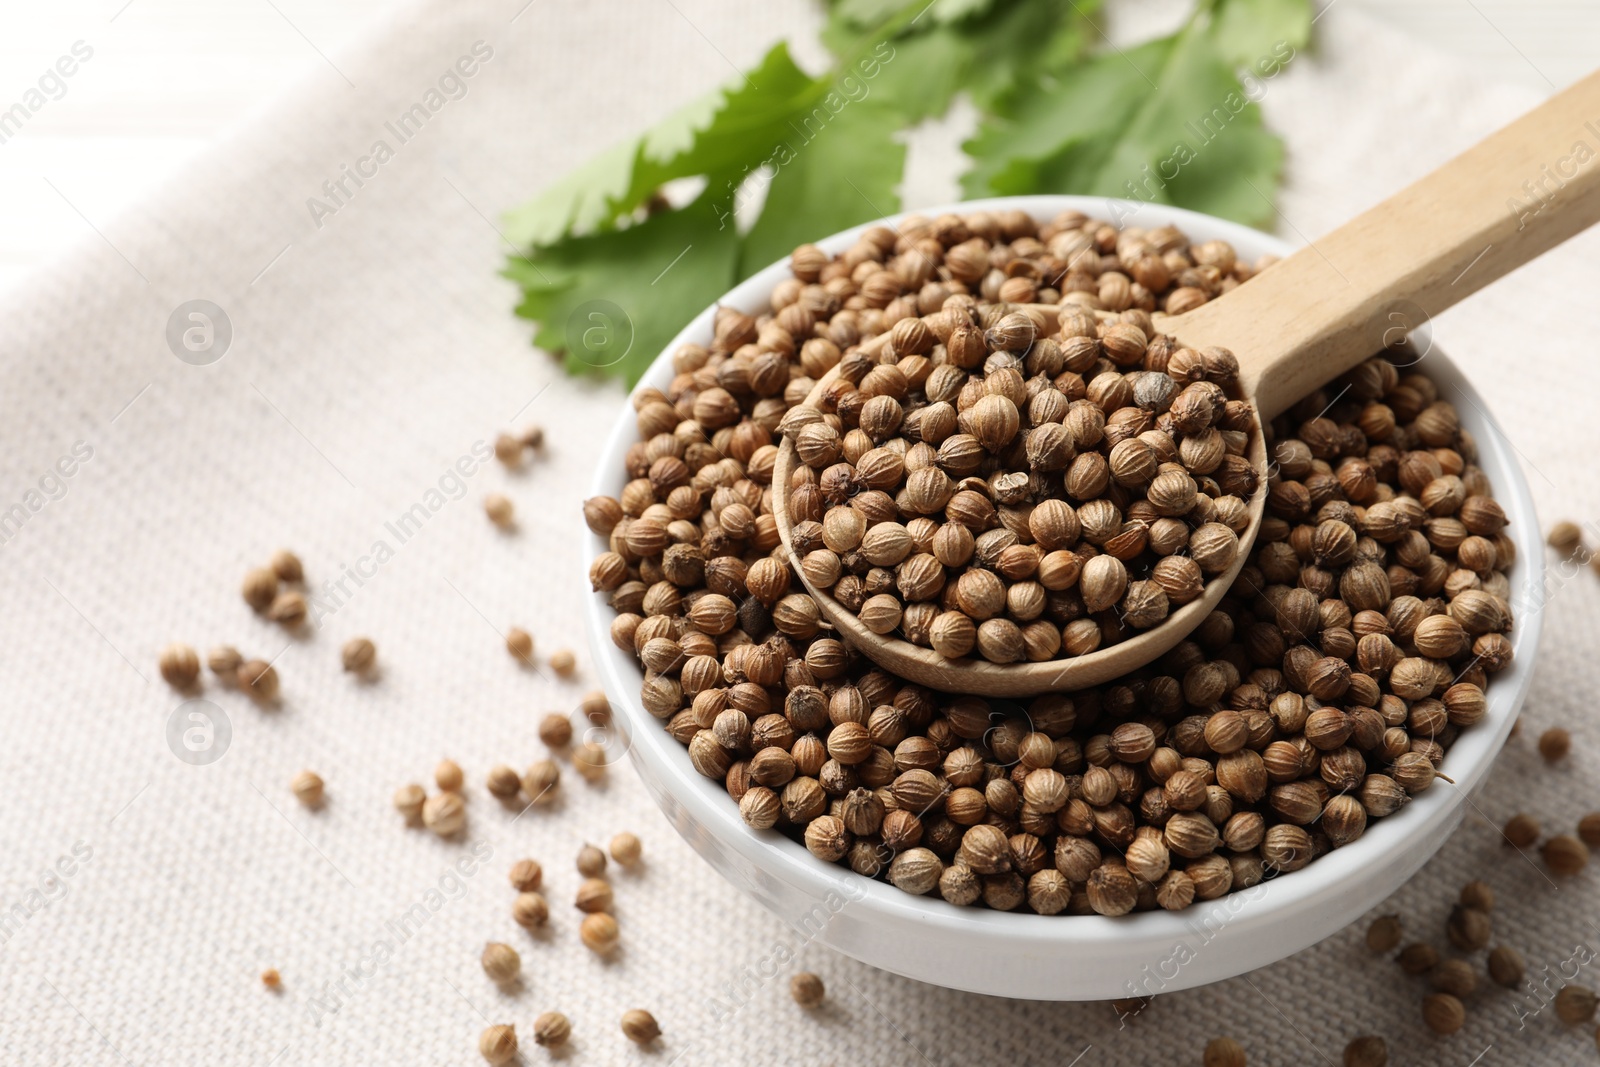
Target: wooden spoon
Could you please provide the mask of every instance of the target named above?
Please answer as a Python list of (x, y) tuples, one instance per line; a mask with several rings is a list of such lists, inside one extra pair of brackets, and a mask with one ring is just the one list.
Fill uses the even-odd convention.
[[(1387, 346), (1471, 293), (1600, 220), (1600, 76), (1599, 72), (1572, 86), (1409, 187), (1219, 298), (1178, 316), (1157, 316), (1156, 327), (1188, 348), (1222, 345), (1237, 355), (1240, 387), (1265, 421)], [(952, 660), (897, 636), (875, 634), (826, 591), (807, 585), (824, 615), (842, 637), (890, 672), (941, 691), (1011, 696), (1080, 688), (1124, 675), (1168, 652), (1211, 612), (1242, 568), (1261, 525), (1266, 491), (1265, 448), (1258, 429), (1248, 455), (1262, 475), (1234, 566), (1208, 583), (1204, 593), (1152, 629), (1085, 656), (1001, 665), (973, 658)], [(797, 463), (793, 442), (784, 439), (773, 474), (773, 509), (783, 543), (794, 558), (786, 488)], [(838, 369), (824, 376), (806, 402), (815, 407)], [(860, 347), (874, 352), (887, 342), (886, 333)], [(1032, 305), (1053, 316), (1058, 307)]]

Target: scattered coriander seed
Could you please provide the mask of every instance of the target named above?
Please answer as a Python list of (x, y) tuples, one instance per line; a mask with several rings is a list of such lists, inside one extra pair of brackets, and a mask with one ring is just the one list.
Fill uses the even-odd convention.
[(422, 786), (412, 783), (400, 787), (394, 794), (393, 801), (395, 808), (408, 820), (414, 820), (420, 817), (426, 800), (426, 795)]
[(1452, 995), (1460, 999), (1470, 996), (1477, 988), (1478, 976), (1470, 961), (1458, 958), (1441, 961), (1430, 974), (1430, 980), (1437, 991)]
[(1452, 945), (1463, 951), (1476, 951), (1486, 946), (1493, 930), (1491, 920), (1487, 913), (1458, 903), (1452, 908), (1446, 924), (1447, 936)]
[(236, 677), (238, 686), (260, 701), (271, 702), (277, 697), (279, 690), (279, 680), (274, 667), (265, 661), (259, 660), (246, 660), (238, 669)]
[(1374, 1035), (1365, 1035), (1353, 1039), (1346, 1047), (1343, 1055), (1344, 1067), (1387, 1067), (1389, 1061), (1386, 1043), (1382, 1037)]
[(460, 793), (464, 783), (464, 772), (458, 763), (450, 759), (444, 759), (437, 764), (434, 771), (435, 782), (441, 790), (453, 793)]
[(291, 785), (292, 791), (301, 804), (309, 808), (319, 807), (324, 798), (324, 781), (318, 774), (310, 770), (303, 770), (293, 778)]
[(542, 883), (542, 867), (537, 861), (530, 858), (526, 858), (516, 861), (511, 868), (509, 874), (509, 879), (512, 886), (519, 891), (525, 892), (538, 890)]
[(646, 1045), (656, 1040), (661, 1034), (661, 1030), (656, 1020), (649, 1012), (639, 1009), (633, 1009), (624, 1013), (621, 1019), (621, 1029), (626, 1037), (637, 1044)]
[(1206, 1045), (1203, 1056), (1204, 1067), (1247, 1067), (1247, 1059), (1243, 1047), (1233, 1038), (1224, 1036), (1211, 1039)]
[(427, 799), (422, 808), (422, 818), (425, 826), (441, 837), (447, 837), (458, 832), (464, 827), (466, 820), (466, 811), (464, 802), (458, 794), (453, 792), (442, 792)]
[(531, 665), (533, 661), (534, 641), (531, 635), (526, 631), (518, 627), (510, 627), (505, 634), (505, 645), (509, 653), (516, 659), (524, 664)]
[(481, 955), (481, 964), (485, 973), (492, 981), (502, 984), (508, 983), (519, 977), (521, 966), (520, 957), (516, 950), (503, 943), (490, 942), (486, 944)]
[(1582, 530), (1576, 523), (1563, 520), (1552, 525), (1547, 536), (1549, 546), (1563, 556), (1571, 555), (1583, 544)]
[(224, 684), (236, 684), (239, 667), (244, 660), (236, 648), (226, 645), (218, 645), (209, 650), (207, 654), (207, 666)]
[(585, 946), (595, 953), (604, 955), (615, 949), (619, 941), (620, 933), (616, 920), (608, 913), (600, 912), (587, 915), (580, 924), (580, 937)]
[(174, 688), (182, 690), (191, 688), (199, 678), (200, 664), (198, 654), (191, 646), (181, 643), (171, 643), (164, 647), (159, 656), (159, 668), (163, 678)]
[(603, 746), (595, 742), (588, 742), (578, 747), (573, 753), (571, 759), (574, 768), (580, 776), (590, 783), (596, 782), (604, 777), (607, 766), (606, 752)]
[(271, 568), (259, 567), (247, 571), (241, 587), (241, 594), (247, 603), (258, 612), (265, 612), (273, 602), (278, 592), (279, 578)]
[(276, 991), (280, 989), (282, 984), (281, 976), (279, 972), (276, 968), (269, 968), (261, 972), (260, 978), (263, 985), (270, 990)]
[(521, 431), (518, 438), (525, 447), (537, 450), (543, 447), (545, 440), (545, 433), (543, 428), (536, 424), (530, 424)]
[(359, 636), (350, 639), (343, 645), (341, 653), (343, 668), (346, 672), (359, 673), (369, 672), (375, 664), (376, 654), (375, 644), (367, 637)]
[(527, 929), (533, 929), (544, 926), (548, 919), (548, 905), (544, 897), (538, 892), (529, 890), (520, 893), (513, 903), (512, 914), (515, 923)]
[(580, 704), (580, 710), (584, 716), (591, 724), (602, 726), (610, 722), (611, 709), (608, 699), (603, 691), (595, 690), (585, 695)]
[(575, 905), (578, 909), (587, 913), (607, 912), (613, 904), (613, 891), (608, 882), (601, 878), (592, 877), (587, 879), (580, 885), (575, 898)]
[(1508, 988), (1516, 988), (1521, 985), (1525, 971), (1525, 966), (1522, 956), (1514, 949), (1504, 946), (1497, 946), (1489, 952), (1487, 959), (1487, 969), (1491, 978), (1496, 984)]
[(612, 859), (626, 867), (631, 866), (639, 862), (642, 854), (642, 847), (640, 839), (633, 833), (625, 831), (614, 835), (609, 842), (609, 849)]
[(304, 580), (304, 570), (301, 560), (293, 551), (281, 547), (273, 553), (269, 564), (276, 577), (281, 581), (287, 583), (298, 583)]
[(492, 766), (486, 777), (486, 787), (490, 794), (502, 800), (506, 800), (516, 797), (521, 789), (521, 777), (512, 767), (502, 764)]
[(1568, 835), (1557, 835), (1545, 842), (1540, 850), (1547, 867), (1552, 873), (1562, 876), (1576, 875), (1585, 867), (1589, 859), (1589, 849), (1578, 839)]
[(605, 854), (596, 846), (586, 843), (582, 847), (577, 855), (576, 864), (578, 871), (586, 878), (594, 878), (600, 876), (605, 870), (607, 863)]
[(1561, 727), (1552, 727), (1542, 732), (1537, 742), (1540, 755), (1546, 762), (1554, 763), (1568, 755), (1571, 745), (1570, 733)]
[(1422, 1009), (1423, 1020), (1430, 1029), (1441, 1035), (1449, 1035), (1459, 1030), (1465, 1021), (1464, 1007), (1459, 999), (1447, 993), (1435, 993), (1424, 997)]
[(560, 767), (554, 760), (546, 759), (534, 762), (524, 773), (521, 785), (531, 804), (538, 805), (547, 805), (552, 803), (559, 797)]
[(1579, 838), (1588, 846), (1600, 846), (1600, 812), (1593, 812), (1583, 816), (1578, 823), (1577, 832)]
[(1588, 988), (1575, 985), (1566, 985), (1559, 990), (1554, 999), (1557, 1016), (1567, 1025), (1574, 1025), (1591, 1021), (1595, 1016), (1597, 1005), (1597, 995)]
[(1121, 998), (1110, 1001), (1110, 1005), (1122, 1021), (1126, 1021), (1131, 1018), (1135, 1019), (1153, 1003), (1153, 997), (1138, 996), (1130, 998)]
[(570, 744), (573, 734), (572, 724), (568, 716), (560, 713), (549, 713), (541, 720), (538, 733), (541, 741), (552, 749), (561, 749)]
[(1403, 932), (1401, 923), (1397, 915), (1382, 915), (1372, 923), (1366, 934), (1366, 944), (1369, 950), (1379, 953), (1387, 953), (1399, 945)]
[(572, 676), (576, 668), (576, 656), (570, 649), (559, 649), (550, 655), (549, 663), (552, 670), (559, 676), (565, 678)]
[(535, 1043), (542, 1047), (557, 1048), (564, 1046), (570, 1038), (571, 1029), (569, 1019), (560, 1012), (553, 1011), (543, 1013), (536, 1018), (534, 1025)]
[(817, 1008), (825, 999), (825, 987), (820, 977), (812, 972), (799, 972), (792, 977), (790, 983), (790, 993), (795, 1002), (805, 1009)]
[(1424, 942), (1413, 942), (1402, 949), (1396, 959), (1402, 970), (1409, 975), (1419, 975), (1427, 973), (1438, 963), (1439, 957), (1436, 949)]
[(1530, 815), (1520, 813), (1512, 816), (1503, 827), (1502, 834), (1505, 841), (1515, 848), (1524, 849), (1532, 846), (1537, 842), (1542, 832), (1539, 822)]
[(503, 530), (511, 528), (514, 523), (514, 507), (510, 499), (501, 493), (491, 493), (485, 496), (483, 503), (485, 513), (492, 523)]
[(519, 466), (523, 457), (524, 448), (523, 443), (510, 433), (503, 432), (497, 435), (494, 445), (494, 452), (497, 459), (504, 465), (511, 467)]
[(1459, 900), (1462, 905), (1485, 913), (1492, 912), (1495, 902), (1495, 895), (1491, 887), (1481, 880), (1474, 880), (1465, 884), (1460, 891)]
[(487, 1062), (497, 1067), (509, 1063), (517, 1056), (518, 1042), (513, 1025), (493, 1025), (484, 1030), (479, 1038), (479, 1051)]
[(267, 610), (267, 615), (270, 620), (290, 628), (298, 627), (305, 622), (309, 607), (303, 594), (293, 589), (277, 593)]

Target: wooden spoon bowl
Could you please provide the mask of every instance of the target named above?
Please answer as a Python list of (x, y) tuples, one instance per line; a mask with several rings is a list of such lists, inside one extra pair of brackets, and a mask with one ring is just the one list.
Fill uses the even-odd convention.
[[(1087, 655), (1001, 665), (974, 658), (951, 659), (892, 634), (876, 634), (830, 593), (811, 585), (794, 554), (787, 496), (798, 458), (792, 440), (781, 440), (773, 476), (773, 511), (784, 547), (824, 616), (846, 641), (898, 676), (943, 691), (1007, 697), (1081, 688), (1127, 674), (1163, 655), (1186, 637), (1220, 601), (1245, 563), (1261, 526), (1269, 480), (1262, 426), (1297, 401), (1386, 348), (1395, 351), (1412, 330), (1473, 292), (1600, 220), (1600, 166), (1583, 167), (1537, 209), (1514, 210), (1506, 198), (1539, 175), (1541, 162), (1562, 157), (1590, 136), (1584, 124), (1600, 113), (1600, 73), (1574, 85), (1379, 205), (1213, 301), (1178, 316), (1156, 315), (1155, 329), (1188, 348), (1225, 347), (1239, 360), (1239, 388), (1259, 414), (1248, 455), (1260, 475), (1234, 564), (1207, 584), (1202, 596), (1177, 610), (1157, 626)], [(805, 404), (816, 408), (838, 368), (820, 380)], [(871, 354), (888, 343), (884, 333), (860, 347)], [(1048, 316), (1061, 309), (1032, 304)]]

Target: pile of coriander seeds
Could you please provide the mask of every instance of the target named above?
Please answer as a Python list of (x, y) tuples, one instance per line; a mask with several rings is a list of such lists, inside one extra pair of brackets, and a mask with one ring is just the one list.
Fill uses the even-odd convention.
[[(786, 497), (794, 551), (812, 588), (826, 589), (874, 634), (897, 633), (952, 660), (976, 653), (997, 664), (1083, 655), (1159, 624), (1235, 563), (1259, 477), (1247, 456), (1256, 417), (1249, 403), (1235, 398), (1238, 362), (1226, 348), (1187, 349), (1156, 333), (1149, 312), (1164, 295), (1131, 285), (1118, 269), (1149, 254), (1134, 241), (1109, 259), (1100, 291), (1115, 294), (1116, 316), (1069, 300), (1049, 317), (1036, 307), (1013, 312), (964, 294), (946, 297), (939, 311), (895, 321), (882, 354), (847, 353), (815, 402), (790, 409), (781, 426), (808, 471)], [(1057, 262), (1036, 239), (1023, 247), (1049, 263), (1012, 259), (1008, 271), (1043, 271)], [(1050, 244), (1066, 253), (1091, 239), (1079, 230)]]
[[(1428, 377), (1372, 359), (1265, 427), (1271, 458), (1267, 511), (1255, 548), (1228, 594), (1191, 636), (1149, 667), (1101, 687), (1020, 702), (949, 696), (886, 674), (832, 635), (780, 544), (771, 505), (778, 427), (825, 373), (873, 337), (950, 309), (1001, 323), (1013, 311), (1000, 300), (1060, 302), (1062, 326), (1088, 328), (1082, 311), (1129, 305), (1126, 294), (1178, 311), (1248, 279), (1250, 271), (1217, 242), (1192, 247), (1175, 231), (1119, 230), (1074, 213), (1038, 225), (1019, 213), (905, 220), (898, 231), (874, 229), (838, 258), (801, 247), (770, 312), (721, 311), (710, 346), (688, 345), (673, 355), (676, 378), (634, 394), (639, 440), (627, 453), (624, 490), (584, 504), (590, 529), (610, 540), (590, 579), (618, 613), (610, 629), (644, 669), (641, 702), (686, 749), (699, 773), (723, 783), (753, 828), (801, 839), (819, 859), (959, 904), (1047, 914), (1179, 909), (1300, 867), (1355, 838), (1434, 782), (1435, 769), (1457, 732), (1485, 715), (1487, 679), (1511, 659), (1506, 570), (1515, 557), (1471, 440)], [(1103, 354), (1126, 319), (1096, 319), (1082, 395), (1113, 415), (1171, 339), (1150, 335), (1141, 359), (1119, 363)], [(1037, 540), (1000, 519), (974, 537), (973, 567), (996, 569), (1005, 550)], [(854, 486), (839, 505), (862, 513), (864, 539), (900, 509), (886, 490)], [(1206, 377), (1205, 356), (1175, 348), (1164, 355), (1175, 398)], [(1035, 385), (1050, 364), (1029, 371), (1033, 345), (997, 372), (1042, 396), (1060, 377)], [(1158, 520), (1129, 501), (1117, 532), (1148, 538)], [(788, 489), (830, 492), (821, 469), (802, 465)], [(980, 555), (978, 536), (1003, 527), (1015, 539), (1004, 551)], [(866, 409), (846, 375), (833, 398)], [(860, 580), (895, 583), (887, 568), (871, 565)], [(1083, 617), (1107, 642), (1107, 612)], [(891, 347), (856, 382), (900, 358)], [(995, 502), (987, 478), (963, 489)]]

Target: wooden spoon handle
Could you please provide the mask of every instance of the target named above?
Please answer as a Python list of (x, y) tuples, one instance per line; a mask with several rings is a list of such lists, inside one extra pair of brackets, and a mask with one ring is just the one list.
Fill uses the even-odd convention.
[(1169, 330), (1187, 346), (1221, 345), (1232, 349), (1240, 361), (1242, 386), (1266, 419), (1385, 347), (1470, 294), (1600, 220), (1600, 72), (1573, 85), (1405, 189), (1216, 300), (1169, 321)]

